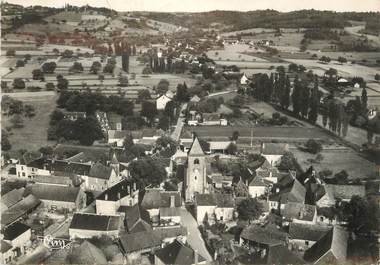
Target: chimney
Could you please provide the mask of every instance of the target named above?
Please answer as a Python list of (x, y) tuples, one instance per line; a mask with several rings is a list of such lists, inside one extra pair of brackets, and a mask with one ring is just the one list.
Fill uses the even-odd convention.
[(198, 263), (198, 250), (195, 249), (194, 252), (194, 265), (197, 265)]
[(278, 188), (276, 188), (276, 193), (279, 193), (280, 191), (280, 189)]
[(170, 208), (174, 208), (175, 206), (175, 197), (176, 196), (172, 195), (170, 197)]
[(129, 185), (129, 190), (130, 188), (129, 193), (132, 194), (133, 190), (132, 192), (132, 187), (133, 186)]
[(106, 202), (108, 199), (108, 194), (106, 192), (105, 197)]
[(120, 192), (118, 192), (117, 195), (117, 196), (120, 201), (121, 197)]
[(121, 123), (117, 122), (119, 123), (116, 123), (116, 129), (117, 131), (121, 131), (122, 130), (122, 126)]
[(133, 190), (136, 191), (137, 190), (137, 186), (136, 182), (133, 182)]

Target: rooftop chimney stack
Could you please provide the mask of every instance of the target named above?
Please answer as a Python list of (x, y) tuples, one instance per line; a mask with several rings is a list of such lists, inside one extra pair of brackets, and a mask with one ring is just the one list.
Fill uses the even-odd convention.
[(175, 207), (175, 197), (176, 196), (172, 195), (170, 197), (170, 207), (173, 208)]
[(194, 252), (194, 265), (197, 265), (198, 263), (198, 250), (195, 249)]

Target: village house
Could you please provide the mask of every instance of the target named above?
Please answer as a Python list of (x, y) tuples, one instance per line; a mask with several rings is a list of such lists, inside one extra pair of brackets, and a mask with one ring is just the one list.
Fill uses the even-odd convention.
[(288, 144), (276, 143), (262, 143), (261, 145), (261, 149), (260, 154), (264, 157), (266, 158), (270, 165), (275, 166), (279, 163), (282, 157), (285, 153), (289, 151), (289, 146)]
[[(172, 191), (165, 191), (157, 189), (148, 189), (147, 188), (141, 203), (141, 206), (149, 212), (152, 222), (155, 226), (159, 223), (161, 210), (164, 208), (176, 208), (180, 207), (182, 203), (181, 196), (180, 192)], [(176, 214), (177, 219), (179, 211), (171, 209), (172, 210), (163, 210), (166, 212), (163, 214)], [(170, 215), (165, 217), (170, 219)]]
[(261, 177), (259, 175), (252, 179), (252, 180), (249, 184), (248, 189), (249, 195), (253, 198), (255, 198), (260, 197), (266, 195), (270, 186), (270, 184)]
[(157, 237), (162, 241), (162, 245), (170, 244), (171, 243), (176, 240), (179, 240), (183, 242), (186, 242), (188, 234), (188, 231), (186, 227), (182, 226), (173, 226), (171, 227), (154, 227), (153, 231), (156, 236)]
[(332, 264), (334, 263), (339, 264), (343, 264), (346, 260), (347, 256), (348, 234), (343, 228), (338, 226), (335, 226), (321, 238), (311, 247), (305, 251), (304, 258), (309, 264)]
[(212, 153), (219, 153), (223, 154), (226, 153), (230, 145), (234, 143), (235, 142), (229, 141), (209, 141), (209, 151)]
[(15, 258), (20, 256), (24, 254), (26, 251), (31, 245), (31, 228), (23, 223), (17, 222), (8, 227), (4, 229), (3, 233), (3, 240), (10, 245), (12, 250), (13, 254), (12, 256)]
[(143, 231), (134, 233), (126, 233), (120, 236), (119, 242), (120, 244), (121, 250), (125, 257), (131, 258), (140, 256), (140, 255), (151, 252), (161, 247), (161, 241), (155, 234), (152, 229), (147, 231)]
[(25, 188), (22, 187), (22, 188), (12, 190), (5, 194), (1, 196), (0, 207), (1, 213), (2, 213), (23, 199), (24, 191), (25, 193)]
[(284, 186), (280, 186), (274, 187), (272, 192), (269, 196), (268, 198), (269, 204), (270, 209), (273, 209), (278, 210), (278, 209), (282, 210), (284, 209), (286, 204), (290, 202), (292, 202), (304, 204), (305, 200), (306, 190), (304, 186), (296, 179), (294, 179)]
[(50, 171), (48, 167), (49, 164), (45, 157), (41, 157), (39, 158), (38, 158), (28, 162), (28, 160), (24, 158), (20, 160), (18, 164), (16, 164), (16, 174), (18, 178), (27, 178), (32, 179), (37, 175), (47, 175), (47, 176), (51, 175)]
[(227, 126), (228, 124), (228, 123), (227, 119), (223, 118), (220, 117), (222, 116), (218, 113), (202, 113), (202, 122), (198, 124), (201, 125), (214, 125)]
[(136, 204), (132, 207), (128, 206), (122, 206), (118, 209), (118, 213), (122, 216), (123, 216), (125, 230), (129, 233), (136, 233), (138, 232), (152, 230), (152, 226), (150, 218), (149, 212), (141, 207), (140, 205)]
[(289, 237), (287, 233), (280, 230), (274, 225), (270, 224), (264, 227), (256, 224), (253, 224), (248, 226), (243, 229), (240, 235), (240, 245), (246, 247), (250, 249), (254, 249), (263, 251), (267, 251), (271, 246), (282, 245), (286, 245), (288, 241)]
[[(233, 176), (230, 176), (224, 175), (220, 173), (210, 173), (212, 174), (208, 175), (209, 183), (211, 184), (214, 189), (219, 190), (226, 188), (232, 188)], [(210, 189), (211, 191), (211, 188)]]
[(131, 181), (125, 179), (114, 185), (103, 192), (96, 198), (96, 213), (102, 215), (116, 215), (118, 210), (122, 206), (132, 206), (138, 203), (139, 191), (136, 186), (136, 182), (132, 183)]
[(315, 205), (310, 205), (301, 203), (293, 202), (288, 202), (285, 206), (283, 210), (282, 209), (281, 214), (283, 217), (283, 225), (287, 225), (292, 222), (294, 223), (311, 224), (315, 224), (317, 220), (317, 210)]
[(29, 194), (21, 200), (9, 208), (1, 214), (1, 223), (2, 227), (5, 227), (11, 225), (35, 210), (41, 203), (41, 201), (35, 196), (31, 194)]
[(87, 238), (98, 237), (103, 235), (115, 238), (119, 237), (119, 233), (122, 228), (122, 218), (118, 215), (101, 215), (86, 213), (75, 213), (70, 224), (69, 229), (69, 234), (71, 239), (80, 238)]
[(31, 194), (38, 198), (42, 203), (44, 207), (49, 209), (56, 210), (61, 210), (74, 211), (80, 209), (86, 205), (86, 196), (84, 192), (78, 187), (72, 187), (57, 185), (35, 184), (26, 186), (26, 194)]
[(353, 197), (351, 196), (356, 196), (365, 197), (365, 186), (361, 185), (337, 185), (328, 184), (319, 186), (320, 192), (319, 190), (319, 195), (316, 199), (316, 205), (319, 207), (330, 207), (334, 206), (337, 201), (347, 202)]
[(167, 93), (160, 96), (156, 99), (156, 106), (157, 110), (164, 110), (166, 106), (167, 103), (173, 100), (173, 95), (169, 90)]
[(194, 203), (195, 207), (196, 219), (199, 225), (200, 224), (207, 219), (210, 223), (214, 223), (216, 221), (228, 222), (233, 220), (235, 211), (235, 202), (233, 196), (230, 194), (224, 194), (214, 193), (212, 194), (196, 194)]
[(3, 240), (2, 239), (0, 243), (1, 245), (1, 253), (0, 260), (1, 264), (9, 264), (13, 261), (14, 257), (14, 253), (10, 244)]
[(85, 190), (98, 191), (103, 191), (108, 188), (120, 181), (120, 178), (112, 167), (108, 166), (106, 166), (98, 162), (91, 166), (90, 171), (89, 169), (88, 175), (84, 176), (82, 176), (83, 181), (84, 181), (83, 185)]
[(294, 222), (289, 224), (289, 242), (293, 249), (300, 251), (304, 251), (308, 249), (312, 246), (322, 237), (333, 228), (329, 226), (312, 224), (296, 223)]
[(176, 264), (187, 265), (206, 264), (206, 259), (200, 255), (190, 247), (179, 241), (176, 240), (170, 244), (166, 245), (164, 248), (160, 249), (155, 252), (154, 261), (154, 265), (171, 265)]

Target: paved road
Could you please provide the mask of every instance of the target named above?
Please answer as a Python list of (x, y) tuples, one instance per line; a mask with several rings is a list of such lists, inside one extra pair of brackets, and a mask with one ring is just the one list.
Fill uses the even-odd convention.
[[(182, 131), (183, 125), (184, 127), (184, 122), (185, 118), (183, 117), (181, 117), (181, 113), (177, 121), (177, 124), (174, 131), (172, 132), (171, 137), (173, 140), (178, 141), (179, 141), (180, 136)], [(182, 105), (180, 113), (187, 108), (187, 103), (186, 103)]]
[(192, 215), (186, 209), (182, 209), (181, 214), (181, 224), (185, 227), (187, 228), (188, 232), (187, 241), (189, 244), (193, 249), (198, 251), (198, 253), (208, 261), (212, 261), (212, 258), (207, 249), (204, 242), (200, 232), (198, 228), (198, 225), (196, 221)]

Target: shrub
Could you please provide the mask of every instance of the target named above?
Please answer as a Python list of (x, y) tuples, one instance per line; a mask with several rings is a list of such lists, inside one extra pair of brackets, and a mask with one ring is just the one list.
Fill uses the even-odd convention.
[(322, 149), (322, 144), (319, 142), (313, 139), (309, 139), (306, 143), (305, 146), (306, 150), (311, 153), (314, 154), (315, 154), (319, 153)]

